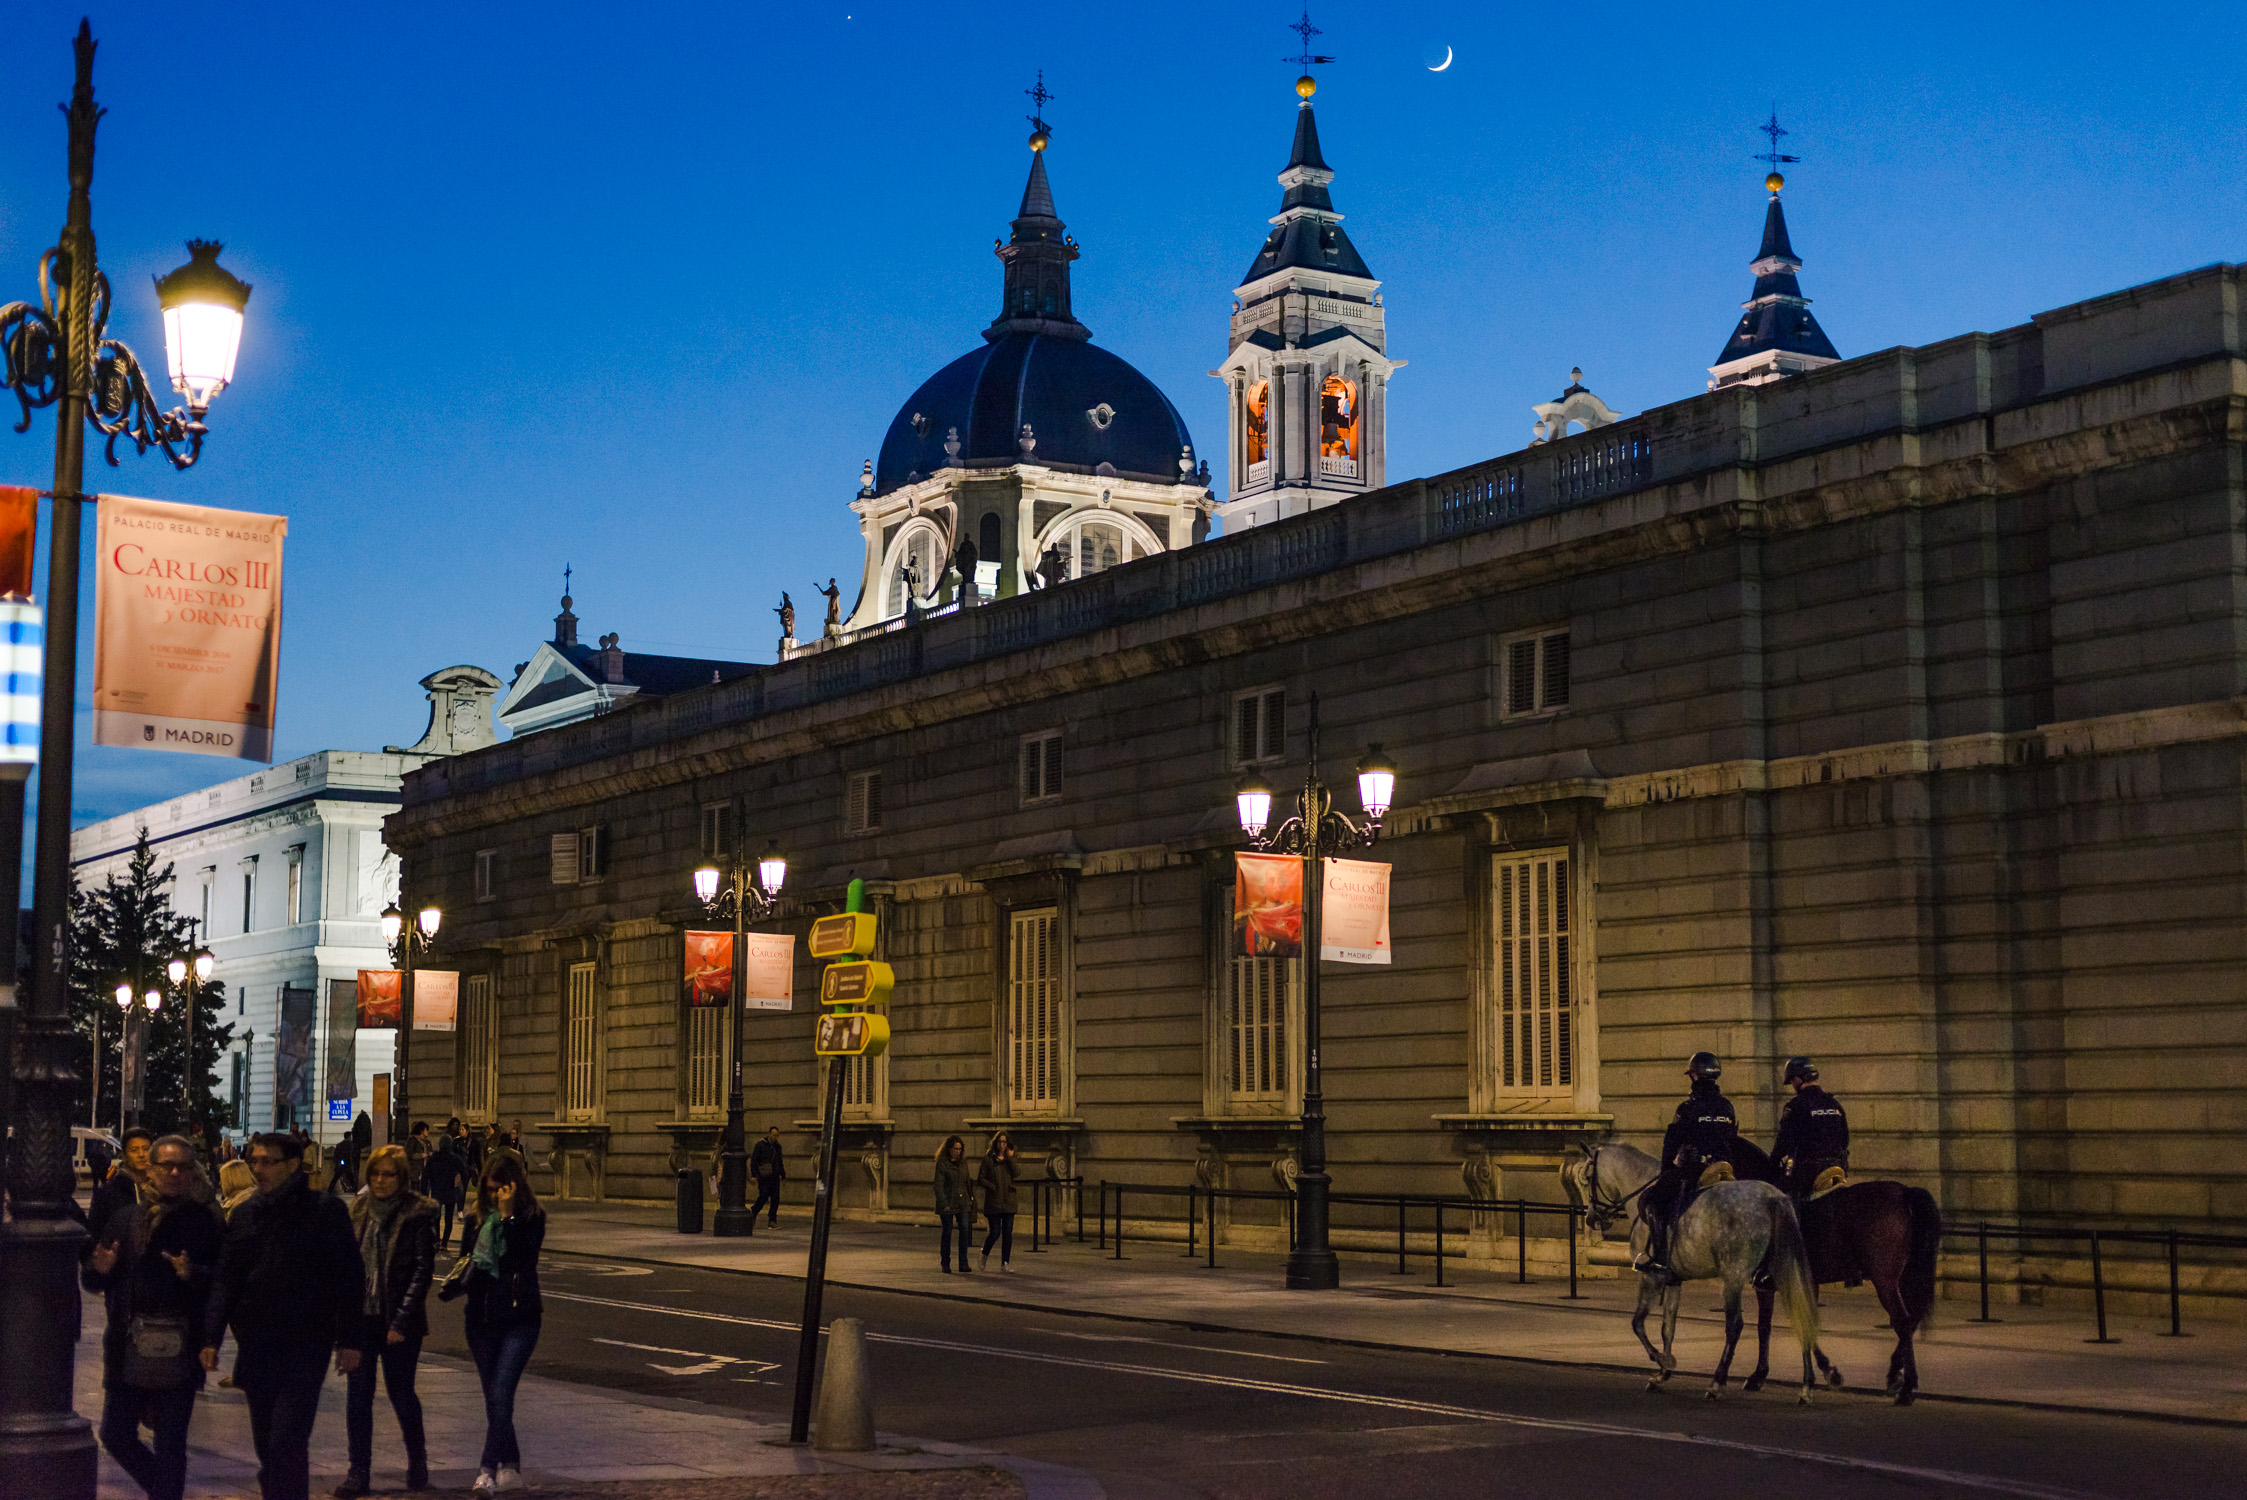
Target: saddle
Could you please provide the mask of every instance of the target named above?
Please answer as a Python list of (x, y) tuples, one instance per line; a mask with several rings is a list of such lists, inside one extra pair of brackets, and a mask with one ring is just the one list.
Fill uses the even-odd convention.
[(1727, 1161), (1718, 1160), (1710, 1162), (1703, 1171), (1695, 1185), (1696, 1191), (1704, 1190), (1722, 1182), (1736, 1181), (1736, 1175), (1732, 1165)]
[(1814, 1199), (1848, 1184), (1845, 1168), (1835, 1164), (1821, 1171), (1813, 1181), (1809, 1197)]

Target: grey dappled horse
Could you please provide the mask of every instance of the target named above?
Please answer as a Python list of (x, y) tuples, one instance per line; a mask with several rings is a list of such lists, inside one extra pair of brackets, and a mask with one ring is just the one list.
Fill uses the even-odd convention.
[[(1771, 1286), (1786, 1303), (1788, 1319), (1801, 1345), (1803, 1374), (1800, 1402), (1809, 1404), (1818, 1331), (1813, 1283), (1793, 1205), (1783, 1192), (1765, 1183), (1728, 1181), (1701, 1190), (1671, 1230), (1670, 1259), (1677, 1281), (1643, 1273), (1631, 1329), (1659, 1368), (1648, 1387), (1657, 1390), (1676, 1369), (1672, 1348), (1684, 1280), (1718, 1279), (1724, 1286), (1725, 1348), (1706, 1396), (1715, 1400), (1726, 1384), (1744, 1322), (1741, 1293), (1758, 1273), (1768, 1270)], [(1587, 1221), (1599, 1230), (1635, 1209), (1639, 1197), (1660, 1171), (1656, 1159), (1629, 1146), (1608, 1145), (1594, 1148), (1566, 1168), (1567, 1179), (1587, 1209)], [(1644, 1333), (1648, 1312), (1657, 1293), (1663, 1296), (1662, 1349), (1657, 1351)], [(1633, 1224), (1633, 1255), (1644, 1253), (1647, 1227), (1642, 1217)], [(1750, 1392), (1762, 1386), (1761, 1369), (1744, 1386)], [(1767, 1310), (1759, 1322), (1768, 1329)]]

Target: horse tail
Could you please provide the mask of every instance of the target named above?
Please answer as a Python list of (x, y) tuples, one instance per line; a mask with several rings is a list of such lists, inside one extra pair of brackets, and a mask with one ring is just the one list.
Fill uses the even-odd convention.
[(1911, 1240), (1910, 1253), (1900, 1284), (1903, 1303), (1919, 1329), (1931, 1325), (1936, 1299), (1936, 1276), (1943, 1225), (1940, 1211), (1932, 1195), (1925, 1188), (1911, 1187), (1905, 1192), (1911, 1220)]
[(1799, 1222), (1791, 1201), (1775, 1191), (1769, 1199), (1770, 1233), (1769, 1262), (1773, 1283), (1783, 1301), (1790, 1326), (1795, 1330), (1806, 1359), (1817, 1343), (1819, 1334), (1815, 1291)]

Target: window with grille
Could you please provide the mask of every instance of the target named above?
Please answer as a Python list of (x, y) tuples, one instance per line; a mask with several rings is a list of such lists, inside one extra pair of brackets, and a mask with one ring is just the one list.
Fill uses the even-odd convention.
[(728, 1006), (706, 1005), (686, 1008), (686, 1041), (684, 1107), (689, 1115), (713, 1115), (722, 1111), (725, 1101), (727, 1074), (727, 1046), (732, 1012)]
[(834, 1058), (829, 1065), (844, 1068), (843, 1095), (843, 1109), (845, 1117), (870, 1117), (878, 1114), (880, 1107), (880, 1057), (855, 1056)]
[(570, 964), (567, 974), (565, 1021), (564, 1091), (566, 1117), (575, 1120), (592, 1118), (598, 1108), (597, 1037), (594, 977), (595, 963)]
[(1008, 1070), (1011, 1107), (1015, 1113), (1057, 1112), (1061, 1104), (1064, 1024), (1055, 908), (1044, 908), (1011, 913), (1008, 970)]
[(883, 809), (883, 776), (879, 769), (852, 773), (847, 782), (845, 824), (847, 833), (860, 834), (878, 831), (882, 827)]
[(457, 1034), (459, 1046), (459, 1107), (465, 1122), (488, 1122), (495, 1113), (495, 1045), (496, 1018), (492, 998), (492, 978), (488, 975), (472, 975), (464, 977)]
[(1567, 851), (1552, 850), (1529, 854), (1499, 856), (1494, 870), (1498, 1079), (1501, 1088), (1518, 1093), (1563, 1094), (1573, 1092), (1575, 1032), (1571, 943), (1573, 907)]
[(1501, 644), (1502, 685), (1501, 690), (1502, 717), (1511, 718), (1548, 714), (1564, 709), (1570, 701), (1571, 681), (1570, 631), (1563, 630), (1529, 633), (1506, 638)]
[(493, 900), (496, 895), (496, 850), (486, 849), (476, 852), (474, 860), (474, 897), (480, 902)]
[(1021, 801), (1025, 804), (1057, 798), (1060, 794), (1061, 754), (1061, 730), (1052, 730), (1024, 737), (1021, 741), (1018, 765), (1018, 785)]
[(732, 854), (733, 815), (730, 801), (704, 805), (701, 809), (700, 830), (698, 848), (703, 857), (713, 860), (725, 859)]
[(1270, 687), (1237, 695), (1234, 700), (1232, 736), (1232, 756), (1237, 767), (1283, 759), (1285, 752), (1284, 714), (1285, 704), (1284, 689)]
[(1238, 1103), (1284, 1103), (1289, 1095), (1290, 1046), (1299, 960), (1266, 957), (1254, 958), (1237, 955), (1231, 959), (1227, 1036), (1226, 1085), (1229, 1098)]

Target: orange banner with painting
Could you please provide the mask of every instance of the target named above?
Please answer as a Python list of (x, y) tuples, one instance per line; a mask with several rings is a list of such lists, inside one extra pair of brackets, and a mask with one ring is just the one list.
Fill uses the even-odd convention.
[(732, 1000), (732, 933), (728, 931), (689, 931), (684, 934), (684, 979), (686, 1003), (691, 1007), (725, 1006)]
[(30, 487), (0, 486), (0, 597), (30, 599), (32, 593), (39, 492)]
[(1236, 867), (1233, 920), (1238, 939), (1238, 952), (1249, 957), (1295, 957), (1301, 954), (1303, 937), (1303, 860), (1292, 856), (1242, 853), (1235, 855)]
[(362, 970), (357, 971), (356, 1022), (358, 1029), (396, 1028), (400, 1025), (403, 1011), (401, 970)]

